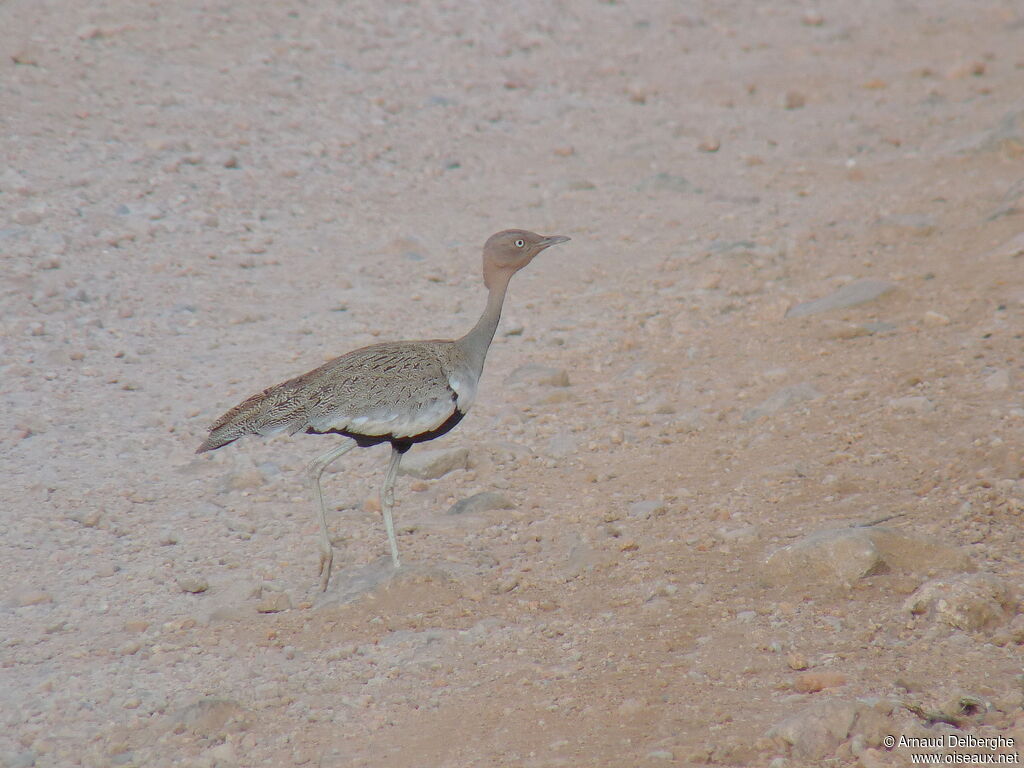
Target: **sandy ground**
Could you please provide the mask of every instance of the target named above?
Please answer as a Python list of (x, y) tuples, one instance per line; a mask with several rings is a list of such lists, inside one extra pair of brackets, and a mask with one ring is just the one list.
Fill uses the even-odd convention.
[[(0, 565), (0, 766), (413, 766), (908, 765), (910, 747), (885, 748), (885, 734), (1024, 738), (1020, 599), (1024, 458), (1024, 8), (1015, 0), (732, 2), (397, 3), (251, 0), (247, 3), (10, 0), (0, 3), (0, 330)], [(451, 337), (469, 329), (483, 305), (478, 249), (491, 232), (513, 226), (573, 237), (516, 276), (473, 412), (433, 450), (468, 449), (464, 466), (435, 479), (400, 478), (396, 512), (405, 567), (393, 575), (375, 502), (387, 449), (349, 454), (324, 477), (337, 553), (330, 591), (316, 591), (316, 522), (301, 468), (331, 443), (318, 436), (243, 441), (210, 455), (193, 455), (210, 421), (241, 398), (357, 346), (388, 338)], [(889, 290), (867, 302), (800, 317), (786, 311), (870, 278)], [(500, 493), (513, 508), (447, 514), (453, 503), (485, 490)]]

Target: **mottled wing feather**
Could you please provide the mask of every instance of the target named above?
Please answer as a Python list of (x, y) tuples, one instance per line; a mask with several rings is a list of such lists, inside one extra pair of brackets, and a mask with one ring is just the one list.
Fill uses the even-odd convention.
[(437, 343), (393, 343), (364, 348), (329, 363), (318, 370), (319, 384), (307, 410), (308, 427), (317, 432), (346, 431), (373, 436), (411, 437), (437, 428), (454, 413), (456, 393), (450, 387), (442, 356), (438, 354)]
[(343, 431), (372, 436), (412, 437), (437, 428), (455, 412), (457, 396), (450, 383), (451, 342), (397, 342), (374, 345), (357, 350), (335, 359), (312, 371), (269, 388), (237, 405), (213, 423), (210, 435), (200, 448), (199, 452), (215, 449), (247, 434), (271, 435), (286, 432), (293, 434), (302, 430), (317, 432)]

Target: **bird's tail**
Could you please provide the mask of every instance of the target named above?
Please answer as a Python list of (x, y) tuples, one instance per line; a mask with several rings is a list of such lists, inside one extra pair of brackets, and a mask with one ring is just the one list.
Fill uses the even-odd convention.
[(243, 401), (218, 418), (210, 427), (210, 433), (195, 453), (201, 453), (217, 449), (249, 434), (268, 436), (286, 432), (293, 434), (302, 428), (305, 420), (302, 406), (295, 397), (294, 387), (290, 381), (269, 388)]

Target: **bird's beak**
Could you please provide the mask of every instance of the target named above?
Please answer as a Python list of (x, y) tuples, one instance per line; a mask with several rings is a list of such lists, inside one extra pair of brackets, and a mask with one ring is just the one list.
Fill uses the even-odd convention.
[(538, 251), (546, 249), (548, 247), (568, 241), (571, 239), (566, 236), (549, 236), (541, 240), (539, 244)]

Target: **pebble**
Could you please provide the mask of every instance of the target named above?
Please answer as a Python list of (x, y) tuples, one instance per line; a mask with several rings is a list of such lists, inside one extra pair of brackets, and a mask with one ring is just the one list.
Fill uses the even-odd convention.
[(84, 527), (89, 528), (94, 528), (98, 526), (101, 519), (101, 514), (100, 510), (94, 509), (89, 510), (74, 510), (67, 513), (66, 517), (71, 520), (78, 523)]
[(265, 479), (262, 473), (255, 469), (231, 472), (227, 477), (227, 487), (232, 490), (249, 490), (261, 487), (265, 484)]
[(218, 766), (230, 766), (238, 764), (237, 754), (234, 745), (229, 741), (206, 750), (206, 754), (215, 761)]
[(637, 715), (644, 711), (645, 707), (644, 703), (640, 700), (636, 698), (627, 698), (621, 702), (617, 709), (617, 713), (621, 716), (630, 717)]
[(967, 631), (992, 631), (1004, 624), (1016, 613), (1019, 607), (1011, 589), (999, 578), (990, 574), (970, 574), (946, 578), (934, 579), (924, 583), (904, 602), (904, 610), (914, 615), (923, 615), (950, 627)]
[(802, 654), (793, 652), (787, 656), (787, 665), (791, 670), (799, 671), (807, 669), (810, 665), (806, 657)]
[(264, 614), (275, 613), (290, 610), (293, 606), (291, 599), (288, 593), (284, 592), (272, 592), (263, 596), (256, 605), (257, 612)]
[(793, 306), (786, 312), (785, 316), (791, 318), (804, 317), (821, 313), (860, 305), (875, 300), (897, 288), (896, 284), (887, 281), (872, 279), (861, 279), (843, 286), (828, 296), (818, 299), (799, 303)]
[(33, 768), (37, 763), (37, 753), (33, 750), (27, 750), (15, 753), (4, 756), (4, 760), (1, 764), (6, 768)]
[(246, 729), (247, 711), (236, 701), (220, 698), (203, 698), (195, 701), (178, 711), (173, 717), (173, 721), (183, 727), (183, 729), (196, 735), (207, 738), (223, 737), (227, 733)]
[(448, 514), (453, 515), (482, 513), (488, 511), (500, 509), (515, 509), (514, 503), (501, 493), (492, 491), (484, 491), (458, 501), (449, 508)]
[(640, 81), (634, 81), (627, 85), (625, 91), (631, 102), (637, 104), (644, 104), (653, 96), (657, 93), (656, 89), (644, 82)]
[(642, 180), (637, 186), (638, 191), (647, 191), (651, 190), (678, 193), (700, 192), (688, 179), (680, 175), (664, 172), (659, 172)]
[(579, 444), (579, 438), (573, 434), (565, 433), (561, 433), (551, 437), (547, 442), (545, 448), (545, 453), (553, 458), (558, 459), (568, 456), (576, 452)]
[(820, 672), (807, 672), (797, 675), (793, 684), (793, 689), (799, 693), (815, 693), (830, 688), (840, 687), (848, 683), (848, 677), (842, 673), (824, 671)]
[(984, 381), (984, 386), (987, 391), (992, 392), (1001, 392), (1010, 388), (1011, 381), (1009, 372), (1004, 369), (995, 372), (986, 377)]
[(178, 587), (184, 592), (188, 593), (197, 594), (205, 592), (209, 587), (208, 583), (205, 579), (198, 577), (184, 577), (177, 580)]
[(818, 27), (824, 25), (824, 17), (820, 11), (812, 9), (808, 9), (803, 12), (801, 19), (801, 23), (806, 26)]
[(889, 399), (887, 404), (890, 409), (901, 412), (921, 414), (931, 412), (935, 410), (935, 406), (930, 399), (924, 396), (904, 396), (906, 397), (893, 398)]
[(929, 310), (923, 314), (923, 321), (925, 325), (936, 327), (937, 326), (944, 326), (950, 324), (950, 318), (943, 314)]
[(555, 387), (570, 387), (570, 379), (566, 370), (529, 362), (516, 368), (505, 379), (505, 384), (518, 385), (528, 384), (533, 385)]
[(806, 98), (804, 94), (795, 90), (788, 90), (785, 95), (783, 102), (784, 108), (788, 110), (794, 110), (802, 108), (806, 105)]
[(705, 153), (713, 153), (719, 150), (721, 145), (718, 139), (710, 138), (701, 141), (697, 146), (698, 150)]
[(15, 607), (26, 607), (43, 604), (52, 603), (53, 599), (52, 595), (48, 592), (40, 590), (33, 590), (29, 589), (16, 592), (11, 601)]
[(663, 760), (674, 760), (675, 756), (673, 752), (669, 750), (659, 749), (655, 749), (648, 752), (646, 756), (650, 759)]
[(926, 237), (934, 233), (937, 226), (934, 218), (925, 214), (896, 214), (881, 218), (874, 223), (880, 235), (895, 238), (903, 236)]
[(742, 417), (742, 421), (749, 422), (771, 415), (801, 403), (819, 399), (823, 396), (814, 386), (808, 383), (802, 383), (781, 389), (757, 406), (746, 411)]
[(408, 475), (423, 480), (439, 478), (455, 470), (469, 468), (469, 453), (468, 448), (461, 448), (439, 449), (414, 451), (405, 456), (400, 466), (399, 473), (403, 475)]
[(630, 517), (640, 519), (648, 519), (666, 514), (668, 510), (664, 502), (657, 500), (646, 500), (635, 502), (630, 505), (628, 512)]

